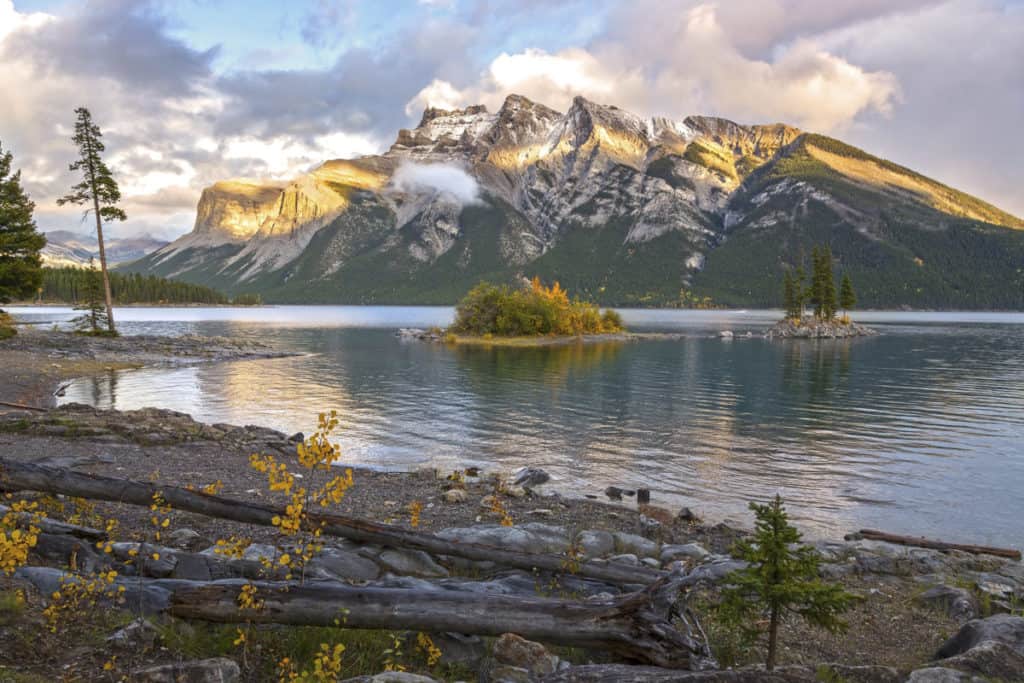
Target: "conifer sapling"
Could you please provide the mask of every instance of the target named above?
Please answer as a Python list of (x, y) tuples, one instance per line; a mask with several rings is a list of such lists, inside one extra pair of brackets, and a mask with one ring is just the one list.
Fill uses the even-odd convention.
[(840, 617), (853, 603), (855, 596), (843, 590), (840, 585), (824, 582), (819, 575), (820, 556), (813, 547), (801, 544), (801, 533), (790, 524), (781, 497), (777, 494), (774, 500), (764, 505), (750, 503), (757, 519), (752, 539), (738, 542), (733, 554), (749, 564), (746, 568), (732, 572), (726, 578), (718, 611), (723, 620), (738, 627), (749, 643), (763, 633), (763, 617), (768, 616), (768, 649), (766, 667), (772, 671), (776, 661), (780, 620), (787, 615), (799, 616), (811, 624), (833, 632), (843, 631), (847, 627)]

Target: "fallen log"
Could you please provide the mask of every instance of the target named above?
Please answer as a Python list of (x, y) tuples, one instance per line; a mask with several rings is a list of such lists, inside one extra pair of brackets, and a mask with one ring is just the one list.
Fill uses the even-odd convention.
[(0, 401), (0, 406), (10, 407), (21, 410), (27, 410), (41, 412), (47, 412), (47, 408), (40, 407), (11, 402), (4, 401)]
[(1021, 550), (966, 544), (959, 544), (927, 539), (922, 537), (903, 536), (870, 529), (862, 529), (855, 535), (865, 539), (886, 542), (901, 545), (918, 547), (943, 551), (957, 550), (974, 554), (986, 554), (1016, 560), (1022, 560)]
[[(174, 509), (250, 524), (273, 526), (272, 519), (286, 515), (283, 507), (244, 501), (174, 486), (114, 478), (0, 458), (0, 487), (9, 490), (30, 490), (149, 507), (157, 493)], [(535, 569), (560, 573), (565, 571), (566, 558), (560, 555), (537, 553), (522, 553), (494, 546), (448, 541), (437, 536), (372, 521), (327, 514), (310, 514), (313, 524), (323, 523), (320, 534), (391, 547), (420, 550), (436, 555), (446, 555), (531, 571)], [(575, 575), (618, 584), (650, 584), (665, 576), (665, 572), (649, 568), (597, 561), (586, 561), (572, 568)]]
[(693, 614), (685, 607), (686, 591), (700, 580), (676, 573), (663, 578), (643, 590), (610, 600), (597, 602), (578, 602), (541, 598), (524, 598), (484, 593), (348, 586), (334, 583), (301, 585), (261, 582), (255, 584), (259, 609), (239, 608), (239, 597), (244, 584), (238, 582), (179, 586), (171, 589), (169, 613), (177, 617), (224, 623), (268, 623), (303, 626), (341, 626), (345, 628), (453, 632), (490, 636), (511, 632), (531, 640), (599, 650), (613, 654), (625, 660), (676, 669), (704, 667), (714, 661), (702, 631)]
[[(76, 525), (65, 522), (44, 517), (37, 517), (33, 514), (28, 512), (16, 513), (19, 520), (26, 525), (30, 524), (47, 533), (68, 535), (93, 541), (102, 541), (107, 539), (107, 532), (98, 529)], [(0, 517), (5, 515), (11, 510), (8, 506), (0, 504)]]

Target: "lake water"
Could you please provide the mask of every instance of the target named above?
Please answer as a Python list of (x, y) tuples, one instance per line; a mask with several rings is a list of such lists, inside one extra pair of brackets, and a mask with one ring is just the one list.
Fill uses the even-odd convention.
[[(972, 313), (864, 313), (856, 317), (882, 331), (882, 336), (846, 341), (769, 341), (741, 336), (764, 328), (779, 316), (769, 312), (622, 311), (630, 329), (684, 332), (681, 340), (526, 349), (454, 348), (396, 339), (395, 328), (449, 323), (449, 308), (297, 307), (119, 309), (119, 321), (124, 333), (231, 335), (308, 353), (304, 357), (115, 372), (74, 382), (63, 399), (122, 409), (156, 406), (188, 412), (201, 421), (268, 425), (289, 433), (312, 430), (318, 411), (337, 409), (343, 418), (340, 439), (347, 462), (391, 469), (478, 467), (511, 471), (523, 465), (541, 466), (553, 475), (555, 489), (575, 495), (600, 494), (607, 485), (651, 487), (655, 504), (688, 505), (711, 520), (750, 522), (746, 502), (781, 492), (809, 536), (837, 536), (863, 526), (958, 541), (1024, 546), (1024, 315)], [(66, 321), (68, 309), (13, 309), (20, 318)], [(716, 337), (723, 328), (737, 333), (731, 342)]]

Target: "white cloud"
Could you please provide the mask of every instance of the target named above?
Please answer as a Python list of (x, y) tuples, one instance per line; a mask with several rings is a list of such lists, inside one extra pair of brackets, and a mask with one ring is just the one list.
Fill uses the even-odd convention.
[(392, 176), (391, 185), (396, 191), (414, 194), (421, 194), (425, 193), (438, 194), (461, 205), (479, 203), (479, 187), (477, 181), (462, 168), (452, 164), (422, 164), (411, 162), (403, 162)]

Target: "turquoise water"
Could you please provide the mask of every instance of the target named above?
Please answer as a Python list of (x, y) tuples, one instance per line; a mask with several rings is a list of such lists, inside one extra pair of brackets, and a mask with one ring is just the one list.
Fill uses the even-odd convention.
[[(835, 535), (866, 527), (980, 543), (1024, 546), (1024, 315), (975, 313), (864, 313), (857, 318), (882, 330), (882, 336), (848, 341), (770, 341), (742, 336), (778, 318), (771, 312), (623, 311), (631, 329), (683, 332), (680, 340), (531, 349), (455, 348), (398, 340), (395, 328), (448, 323), (452, 309), (387, 307), (267, 307), (250, 309), (121, 309), (119, 319), (126, 333), (229, 335), (255, 339), (309, 354), (295, 358), (115, 372), (74, 382), (63, 399), (125, 409), (154, 405), (187, 412), (203, 421), (268, 425), (287, 432), (310, 431), (318, 411), (335, 408), (343, 415), (342, 447), (348, 462), (386, 468), (479, 466), (510, 471), (522, 465), (542, 466), (553, 475), (555, 489), (577, 495), (598, 494), (608, 485), (651, 487), (655, 503), (690, 506), (710, 519), (749, 522), (746, 502), (781, 492), (810, 536)], [(19, 317), (66, 321), (67, 309), (15, 309)], [(731, 342), (716, 336), (724, 328), (737, 333)]]

